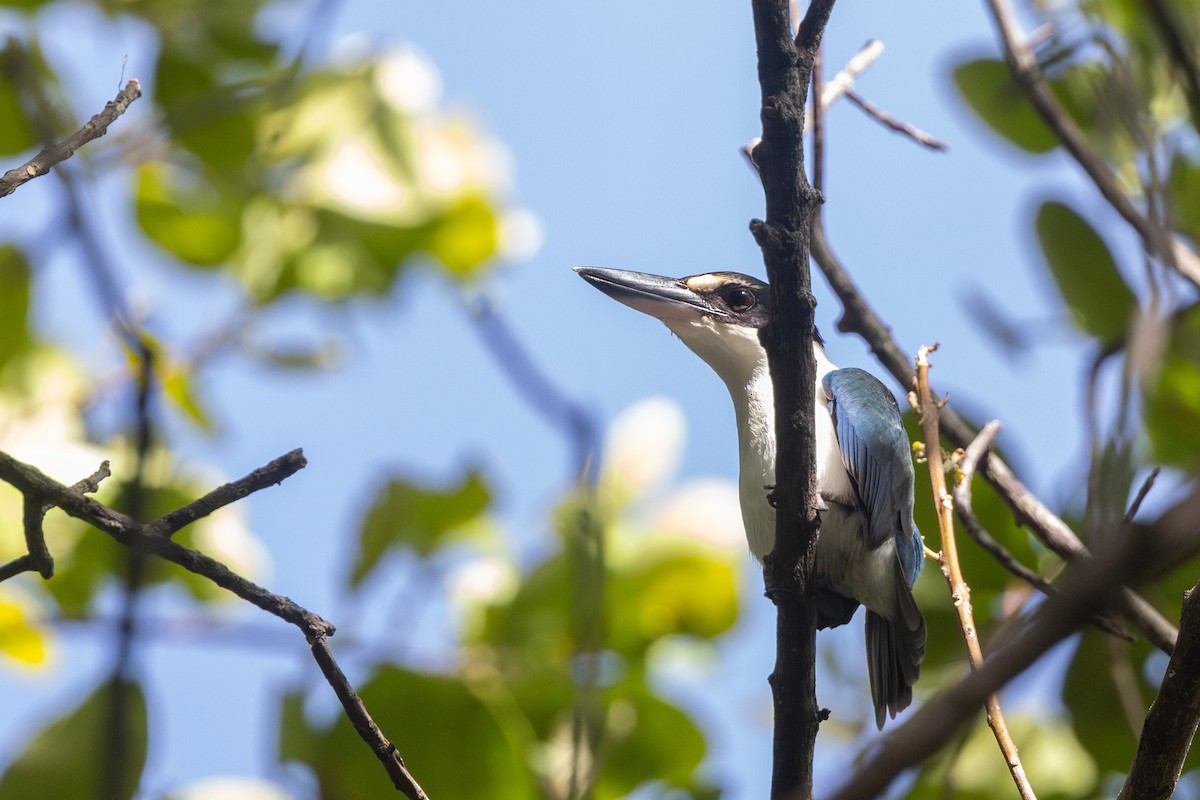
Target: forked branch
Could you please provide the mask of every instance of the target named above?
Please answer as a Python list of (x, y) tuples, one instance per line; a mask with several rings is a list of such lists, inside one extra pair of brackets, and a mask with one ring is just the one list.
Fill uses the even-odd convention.
[(25, 499), (25, 533), (30, 552), (0, 568), (0, 580), (32, 569), (49, 578), (53, 568), (42, 532), (42, 519), (49, 508), (55, 507), (107, 534), (125, 546), (165, 559), (205, 578), (302, 630), (320, 669), (338, 697), (352, 725), (382, 763), (394, 786), (411, 800), (429, 800), (405, 766), (394, 745), (382, 734), (335, 660), (325, 640), (336, 631), (333, 625), (286, 597), (273, 593), (237, 574), (221, 562), (172, 540), (171, 535), (186, 525), (256, 491), (278, 483), (307, 465), (301, 450), (292, 451), (240, 479), (220, 487), (201, 498), (150, 523), (142, 523), (85, 495), (84, 491), (95, 491), (100, 480), (109, 475), (107, 461), (96, 474), (72, 487), (64, 486), (31, 466), (0, 451), (0, 479), (19, 490)]

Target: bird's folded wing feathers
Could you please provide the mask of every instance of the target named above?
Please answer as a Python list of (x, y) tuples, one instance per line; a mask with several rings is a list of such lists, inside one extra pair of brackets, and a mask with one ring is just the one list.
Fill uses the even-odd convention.
[(861, 369), (845, 368), (828, 372), (822, 383), (830, 404), (841, 454), (868, 520), (865, 536), (869, 548), (876, 549), (893, 536), (902, 536), (911, 541), (913, 535), (911, 514), (913, 471), (908, 442), (895, 398), (878, 379)]

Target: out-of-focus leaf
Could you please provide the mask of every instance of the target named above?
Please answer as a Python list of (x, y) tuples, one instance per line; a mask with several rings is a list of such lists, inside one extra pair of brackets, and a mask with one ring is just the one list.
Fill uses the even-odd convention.
[(1137, 303), (1133, 293), (1125, 282), (1106, 244), (1085, 220), (1064, 203), (1049, 201), (1042, 204), (1037, 213), (1036, 226), (1044, 257), (1061, 295), (1075, 322), (1083, 331), (1105, 343), (1118, 339), (1124, 332)]
[[(1034, 718), (1020, 714), (1006, 714), (1007, 726), (1019, 748), (1024, 769), (1039, 798), (1046, 800), (1064, 800), (1097, 796), (1099, 776), (1096, 764), (1063, 720), (1047, 715)], [(1005, 792), (1016, 793), (1006, 764), (997, 748), (994, 736), (980, 714), (963, 741), (950, 746), (940, 755), (923, 766), (915, 784), (905, 795), (907, 800), (940, 800), (949, 796), (959, 800), (991, 800), (1001, 794), (997, 787), (1006, 786)]]
[(471, 471), (456, 485), (447, 489), (425, 488), (404, 480), (393, 479), (378, 493), (362, 525), (358, 558), (350, 579), (351, 586), (358, 586), (374, 568), (385, 553), (392, 548), (408, 548), (423, 556), (428, 556), (446, 544), (475, 535), (482, 535), (487, 529), (478, 524), (491, 499), (490, 491), (479, 472)]
[(1003, 61), (992, 59), (979, 59), (962, 64), (954, 69), (953, 76), (959, 92), (979, 117), (996, 133), (1011, 143), (1028, 152), (1039, 154), (1051, 151), (1058, 145), (1058, 140), (1041, 119), (1020, 88), (1013, 80), (1008, 65)]
[(1146, 391), (1144, 406), (1145, 425), (1158, 462), (1192, 470), (1200, 463), (1200, 309), (1194, 308), (1176, 321), (1171, 332), (1159, 373)]
[[(1127, 772), (1138, 742), (1125, 715), (1119, 712), (1124, 706), (1116, 684), (1118, 674), (1126, 691), (1133, 690), (1139, 695), (1133, 700), (1142, 712), (1147, 707), (1153, 691), (1147, 687), (1139, 675), (1141, 666), (1152, 647), (1142, 639), (1130, 643), (1121, 641), (1095, 629), (1084, 629), (1064, 680), (1063, 699), (1070, 711), (1073, 729), (1078, 740), (1103, 770), (1111, 772)], [(1130, 671), (1114, 665), (1114, 654), (1134, 667)], [(1131, 675), (1134, 681), (1126, 680)]]
[(605, 592), (608, 606), (609, 645), (625, 655), (647, 647), (663, 636), (684, 634), (710, 638), (725, 632), (735, 621), (738, 610), (735, 573), (730, 563), (699, 555), (678, 555), (640, 564), (633, 570), (611, 576)]
[[(457, 679), (386, 667), (361, 688), (360, 694), (368, 709), (430, 796), (468, 800), (523, 800), (539, 796), (527, 759), (528, 731)], [(304, 717), (300, 696), (291, 693), (283, 698), (279, 748), (284, 761), (301, 761), (313, 768), (323, 798), (387, 797), (396, 793), (377, 759), (342, 714), (331, 727), (312, 726)], [(469, 753), (469, 765), (462, 760)]]
[(216, 429), (215, 424), (196, 396), (193, 376), (188, 370), (180, 366), (171, 366), (162, 375), (162, 387), (165, 395), (189, 419), (201, 430), (207, 433), (213, 433)]
[(1171, 202), (1169, 213), (1173, 227), (1191, 238), (1195, 243), (1200, 244), (1200, 165), (1181, 154), (1177, 154), (1172, 161), (1168, 180)]
[(468, 195), (448, 209), (437, 221), (428, 244), (429, 252), (437, 258), (453, 276), (461, 280), (472, 277), (496, 254), (498, 245), (498, 223), (493, 208), (482, 196)]
[(26, 117), (20, 101), (20, 91), (21, 83), (17, 78), (18, 70), (13, 60), (26, 57), (18, 49), (20, 45), (11, 43), (0, 52), (0, 120), (4, 121), (0, 128), (0, 156), (11, 156), (33, 147), (38, 141), (30, 122)]
[(1, 245), (0, 250), (0, 368), (16, 354), (29, 346), (27, 323), (30, 295), (30, 267), (22, 251), (11, 245)]
[(25, 667), (44, 667), (49, 656), (50, 642), (48, 633), (29, 619), (30, 604), (22, 601), (21, 597), (0, 593), (0, 655)]
[(213, 266), (223, 263), (231, 257), (241, 242), (241, 207), (237, 201), (213, 187), (197, 183), (195, 176), (162, 164), (151, 163), (143, 166), (138, 173), (136, 208), (138, 222), (149, 237), (182, 261), (199, 266)]
[(105, 743), (118, 736), (124, 737), (128, 763), (124, 766), (122, 783), (108, 797), (114, 800), (134, 797), (145, 762), (147, 749), (147, 719), (145, 701), (140, 686), (131, 682), (120, 687), (124, 707), (125, 731), (113, 730), (111, 710), (116, 701), (117, 684), (110, 682), (93, 692), (79, 707), (36, 734), (0, 779), (0, 798), (83, 798), (95, 796), (99, 779), (110, 770), (105, 760), (110, 749)]
[(597, 777), (596, 798), (615, 800), (627, 796), (642, 784), (659, 781), (671, 786), (687, 788), (695, 782), (694, 773), (705, 754), (705, 739), (690, 718), (677, 708), (640, 686), (633, 687), (623, 686), (615, 690), (610, 700), (605, 736), (605, 759)]
[(231, 172), (242, 168), (255, 147), (255, 118), (247, 109), (246, 95), (223, 83), (213, 71), (217, 68), (217, 63), (195, 60), (177, 49), (165, 48), (159, 58), (155, 83), (155, 96), (165, 113), (165, 120), (176, 141), (200, 158), (214, 173)]
[(539, 665), (565, 665), (572, 648), (570, 602), (572, 583), (564, 555), (559, 555), (542, 564), (522, 580), (517, 596), (509, 604), (488, 609), (480, 641), (501, 650), (503, 657), (520, 661), (518, 668), (529, 668)]

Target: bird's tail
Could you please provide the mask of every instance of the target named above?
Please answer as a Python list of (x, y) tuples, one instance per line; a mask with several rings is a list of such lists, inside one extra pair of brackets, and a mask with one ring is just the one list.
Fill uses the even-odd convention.
[(866, 613), (865, 632), (870, 684), (878, 728), (882, 729), (886, 715), (893, 717), (911, 704), (912, 688), (918, 678), (926, 647), (926, 629), (924, 620), (908, 586), (902, 575), (898, 574), (896, 583), (899, 614), (896, 619), (890, 620), (868, 609)]

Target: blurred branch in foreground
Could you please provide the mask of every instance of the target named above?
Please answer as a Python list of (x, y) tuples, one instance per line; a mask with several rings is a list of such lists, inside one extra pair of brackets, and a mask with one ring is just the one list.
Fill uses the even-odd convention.
[(106, 134), (109, 126), (121, 116), (132, 102), (141, 97), (141, 87), (138, 79), (131, 79), (112, 101), (106, 103), (105, 108), (94, 116), (66, 140), (47, 146), (32, 159), (19, 167), (10, 170), (0, 177), (0, 198), (10, 195), (24, 183), (48, 173), (51, 168), (69, 158), (82, 146)]
[[(26, 541), (40, 542), (39, 550), (45, 547), (40, 528), (45, 506), (57, 507), (117, 540), (126, 547), (167, 560), (207, 579), (302, 630), (318, 665), (341, 702), (348, 719), (384, 766), (395, 787), (411, 800), (429, 800), (392, 744), (380, 731), (332, 655), (326, 639), (336, 631), (333, 625), (287, 598), (273, 593), (236, 574), (219, 561), (171, 540), (170, 536), (184, 526), (258, 490), (277, 484), (307, 465), (301, 450), (295, 449), (242, 478), (218, 488), (203, 497), (152, 522), (145, 524), (85, 496), (106, 470), (103, 466), (96, 475), (73, 488), (64, 486), (35, 469), (0, 451), (0, 478), (21, 492), (25, 500)], [(31, 551), (0, 570), (5, 578), (32, 569), (53, 575), (52, 561), (47, 568)], [(23, 570), (13, 566), (22, 561)]]

